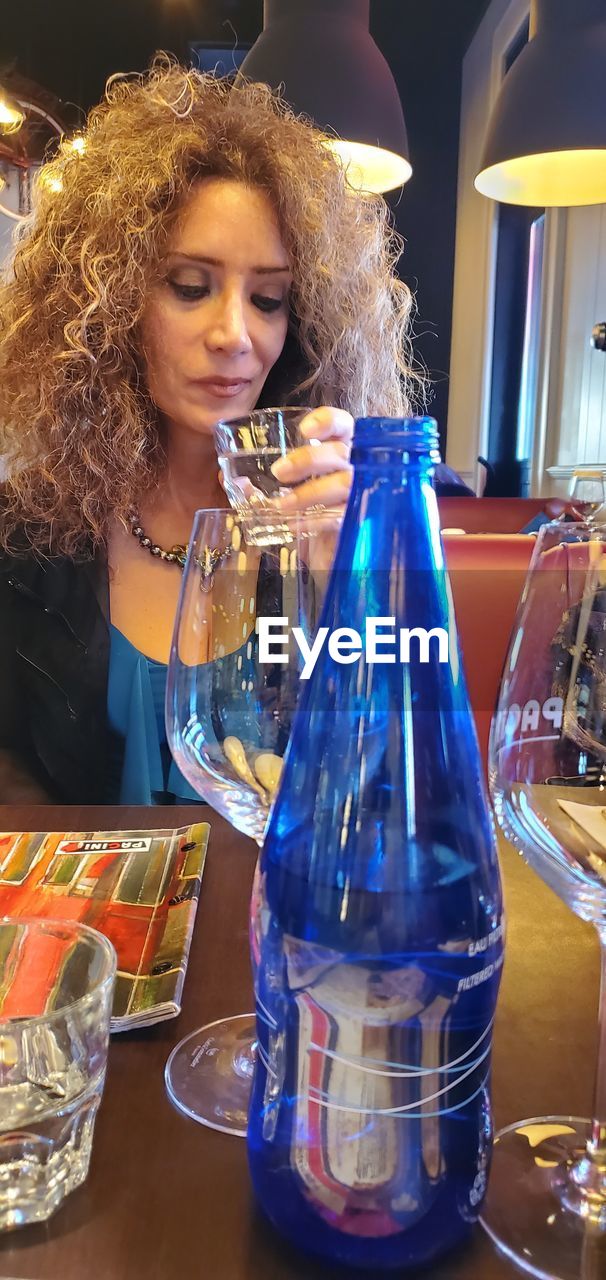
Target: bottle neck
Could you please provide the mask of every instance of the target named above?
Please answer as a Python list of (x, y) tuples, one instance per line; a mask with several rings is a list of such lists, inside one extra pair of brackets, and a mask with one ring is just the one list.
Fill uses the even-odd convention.
[(350, 460), (354, 469), (354, 483), (394, 485), (400, 486), (406, 483), (407, 479), (418, 481), (422, 477), (432, 480), (439, 459), (425, 454), (411, 454), (406, 450), (383, 449), (362, 450), (352, 449)]
[(373, 418), (360, 419), (356, 422), (352, 446), (351, 461), (356, 473), (368, 471), (380, 473), (388, 481), (401, 476), (403, 472), (425, 473), (430, 479), (436, 464), (440, 461), (437, 423), (431, 417), (401, 419)]
[(437, 423), (429, 418), (410, 419), (365, 419), (356, 421), (351, 458), (354, 468), (352, 492), (344, 520), (338, 556), (339, 566), (343, 568), (353, 561), (359, 571), (394, 571), (405, 564), (410, 568), (441, 568), (443, 563), (439, 532), (439, 520), (432, 480), (434, 468), (439, 459)]

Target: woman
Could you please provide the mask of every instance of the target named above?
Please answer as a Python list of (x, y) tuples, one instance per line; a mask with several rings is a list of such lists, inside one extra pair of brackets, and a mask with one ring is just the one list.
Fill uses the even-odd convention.
[(180, 566), (150, 555), (147, 540), (165, 549), (186, 543), (195, 509), (227, 504), (217, 475), (212, 426), (262, 404), (307, 403), (316, 411), (305, 423), (306, 434), (323, 442), (283, 459), (281, 481), (298, 486), (285, 502), (292, 509), (315, 502), (344, 503), (350, 486), (348, 455), (354, 415), (407, 412), (409, 381), (407, 330), (412, 298), (393, 270), (398, 251), (382, 200), (355, 195), (321, 136), (260, 85), (236, 86), (180, 67), (161, 55), (146, 75), (111, 80), (102, 104), (91, 112), (80, 151), (66, 143), (42, 174), (35, 217), (16, 253), (13, 275), (0, 293), (0, 453), (7, 469), (0, 519), (3, 570), (0, 576), (0, 801), (111, 802), (120, 792), (107, 745), (121, 730), (112, 720), (112, 655), (120, 635), (137, 655), (166, 664), (180, 582)]

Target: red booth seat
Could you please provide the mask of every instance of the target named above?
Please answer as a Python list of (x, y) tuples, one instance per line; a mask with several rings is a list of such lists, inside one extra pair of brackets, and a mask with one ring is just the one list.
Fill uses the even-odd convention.
[(514, 534), (521, 532), (539, 513), (545, 513), (551, 519), (556, 519), (565, 511), (582, 519), (587, 503), (573, 503), (557, 498), (489, 498), (446, 497), (438, 499), (441, 528), (461, 529), (468, 533)]
[(455, 616), (471, 703), (475, 718), (482, 755), (486, 761), (490, 726), (518, 604), (535, 540), (528, 536), (459, 536), (446, 534), (443, 539), (454, 604)]

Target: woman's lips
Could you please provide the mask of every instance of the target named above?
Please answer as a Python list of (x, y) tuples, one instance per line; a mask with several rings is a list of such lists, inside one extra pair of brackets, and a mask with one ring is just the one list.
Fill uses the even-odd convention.
[(228, 399), (236, 396), (242, 392), (251, 385), (251, 380), (236, 379), (232, 381), (227, 381), (207, 379), (202, 379), (194, 381), (194, 385), (214, 398), (219, 399)]

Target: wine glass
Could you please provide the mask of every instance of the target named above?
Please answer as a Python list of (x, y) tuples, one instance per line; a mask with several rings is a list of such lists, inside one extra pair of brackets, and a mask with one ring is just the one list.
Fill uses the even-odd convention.
[[(279, 528), (258, 542), (259, 514), (253, 521), (230, 510), (197, 511), (188, 550), (169, 661), (166, 697), (167, 737), (174, 759), (192, 787), (235, 827), (261, 844), (290, 732), (304, 660), (291, 628), (298, 627), (309, 644), (313, 639), (341, 516), (330, 510), (285, 517)], [(245, 1137), (253, 1058), (255, 1018), (252, 1013), (220, 1020), (191, 1034), (175, 1047), (167, 1063), (165, 1077), (170, 1099), (186, 1114), (208, 1126)], [(252, 951), (254, 956), (258, 899), (255, 875), (251, 908)]]
[(579, 524), (546, 524), (539, 533), (518, 611), (491, 734), (488, 775), (496, 816), (503, 830), (533, 868), (580, 917), (596, 926), (601, 945), (600, 1030), (593, 1119), (550, 1116), (522, 1120), (496, 1135), (491, 1176), (481, 1221), (493, 1240), (517, 1265), (536, 1276), (570, 1280), (606, 1276), (606, 527), (591, 519)]

